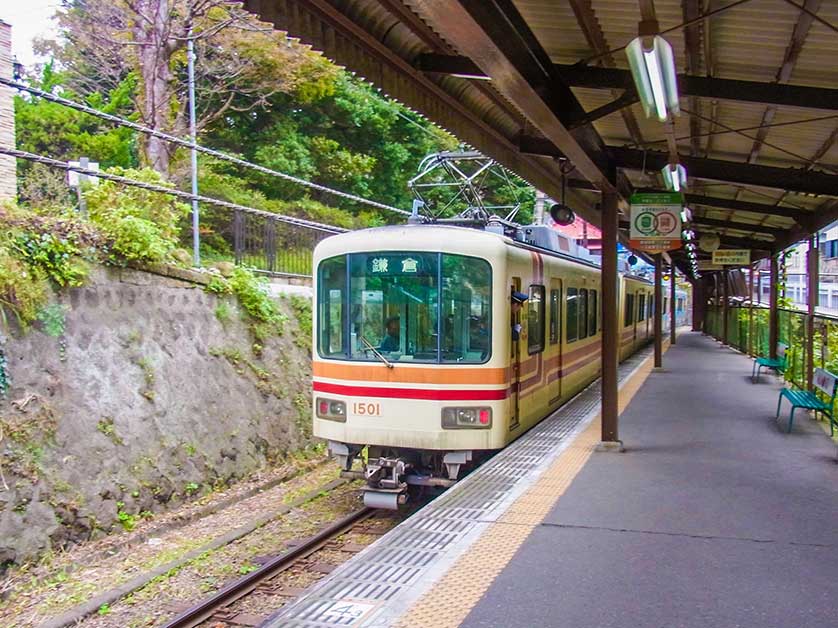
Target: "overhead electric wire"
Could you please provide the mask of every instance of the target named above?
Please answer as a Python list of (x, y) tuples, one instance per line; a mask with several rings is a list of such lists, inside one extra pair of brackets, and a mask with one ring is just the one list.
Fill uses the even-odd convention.
[(70, 165), (66, 162), (15, 149), (0, 147), (0, 154), (22, 159), (61, 169), (80, 173), (90, 177), (94, 177), (144, 189), (150, 191), (166, 194), (188, 200), (196, 200), (206, 203), (251, 214), (273, 219), (293, 225), (314, 229), (333, 234), (347, 232), (348, 229), (295, 217), (271, 212), (201, 195), (197, 195), (160, 185), (143, 182), (110, 173)]
[(54, 102), (136, 131), (141, 132), (208, 155), (227, 162), (255, 170), (259, 172), (280, 178), (302, 186), (377, 208), (409, 216), (410, 212), (392, 206), (318, 184), (238, 158), (216, 150), (207, 148), (197, 144), (120, 117), (100, 111), (94, 108), (0, 76), (0, 84), (29, 93), (49, 101)]

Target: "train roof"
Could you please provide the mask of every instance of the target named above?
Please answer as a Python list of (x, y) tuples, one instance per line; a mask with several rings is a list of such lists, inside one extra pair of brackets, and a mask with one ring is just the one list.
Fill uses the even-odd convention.
[(536, 246), (530, 243), (520, 241), (492, 231), (460, 226), (431, 224), (427, 225), (404, 224), (351, 231), (324, 239), (316, 248), (315, 254), (322, 258), (354, 251), (367, 251), (379, 249), (389, 241), (396, 243), (397, 248), (403, 248), (407, 250), (433, 250), (443, 252), (476, 254), (485, 256), (502, 254), (506, 247), (512, 247), (534, 251), (593, 269), (601, 270), (597, 264), (564, 252)]

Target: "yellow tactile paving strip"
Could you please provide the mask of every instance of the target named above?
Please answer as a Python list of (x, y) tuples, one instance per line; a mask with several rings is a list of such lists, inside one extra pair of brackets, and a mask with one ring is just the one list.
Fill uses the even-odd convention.
[[(601, 427), (598, 416), (584, 429), (530, 488), (516, 500), (498, 521), (491, 524), (481, 536), (441, 579), (436, 582), (394, 625), (398, 628), (451, 628), (459, 626), (489, 588), (496, 577), (505, 567), (536, 526), (540, 524), (588, 460), (599, 440)], [(652, 370), (653, 357), (646, 360), (620, 389), (618, 410), (622, 413)]]

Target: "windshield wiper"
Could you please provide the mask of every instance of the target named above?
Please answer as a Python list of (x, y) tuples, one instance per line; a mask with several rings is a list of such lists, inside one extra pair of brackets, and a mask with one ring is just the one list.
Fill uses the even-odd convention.
[(384, 363), (390, 369), (394, 368), (394, 365), (379, 352), (363, 335), (360, 335), (360, 338), (365, 345), (366, 345), (368, 350), (372, 351), (374, 355)]

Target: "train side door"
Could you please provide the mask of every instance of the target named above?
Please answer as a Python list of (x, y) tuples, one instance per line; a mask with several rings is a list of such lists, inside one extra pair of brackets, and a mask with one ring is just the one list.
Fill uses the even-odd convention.
[(632, 345), (636, 345), (637, 341), (637, 329), (639, 304), (640, 300), (638, 291), (635, 295), (632, 300), (632, 311), (631, 315), (633, 320), (632, 321), (633, 336), (632, 339)]
[[(521, 348), (520, 333), (517, 339), (511, 341), (511, 384), (510, 431), (516, 429), (520, 424), (519, 399), (519, 392), (521, 377)], [(516, 315), (514, 312), (511, 316), (510, 327), (520, 323), (524, 319), (520, 310)], [(521, 279), (513, 276), (511, 290), (517, 291), (521, 292)]]
[[(562, 283), (561, 279), (552, 278), (550, 284), (549, 308), (550, 312), (549, 326), (549, 344), (551, 352), (555, 351), (556, 368), (557, 370), (555, 384), (548, 384), (551, 393), (549, 403), (553, 404), (561, 398), (562, 392), (562, 371), (563, 367), (562, 350), (562, 331), (561, 327), (563, 298)], [(548, 371), (548, 382), (551, 375)]]

